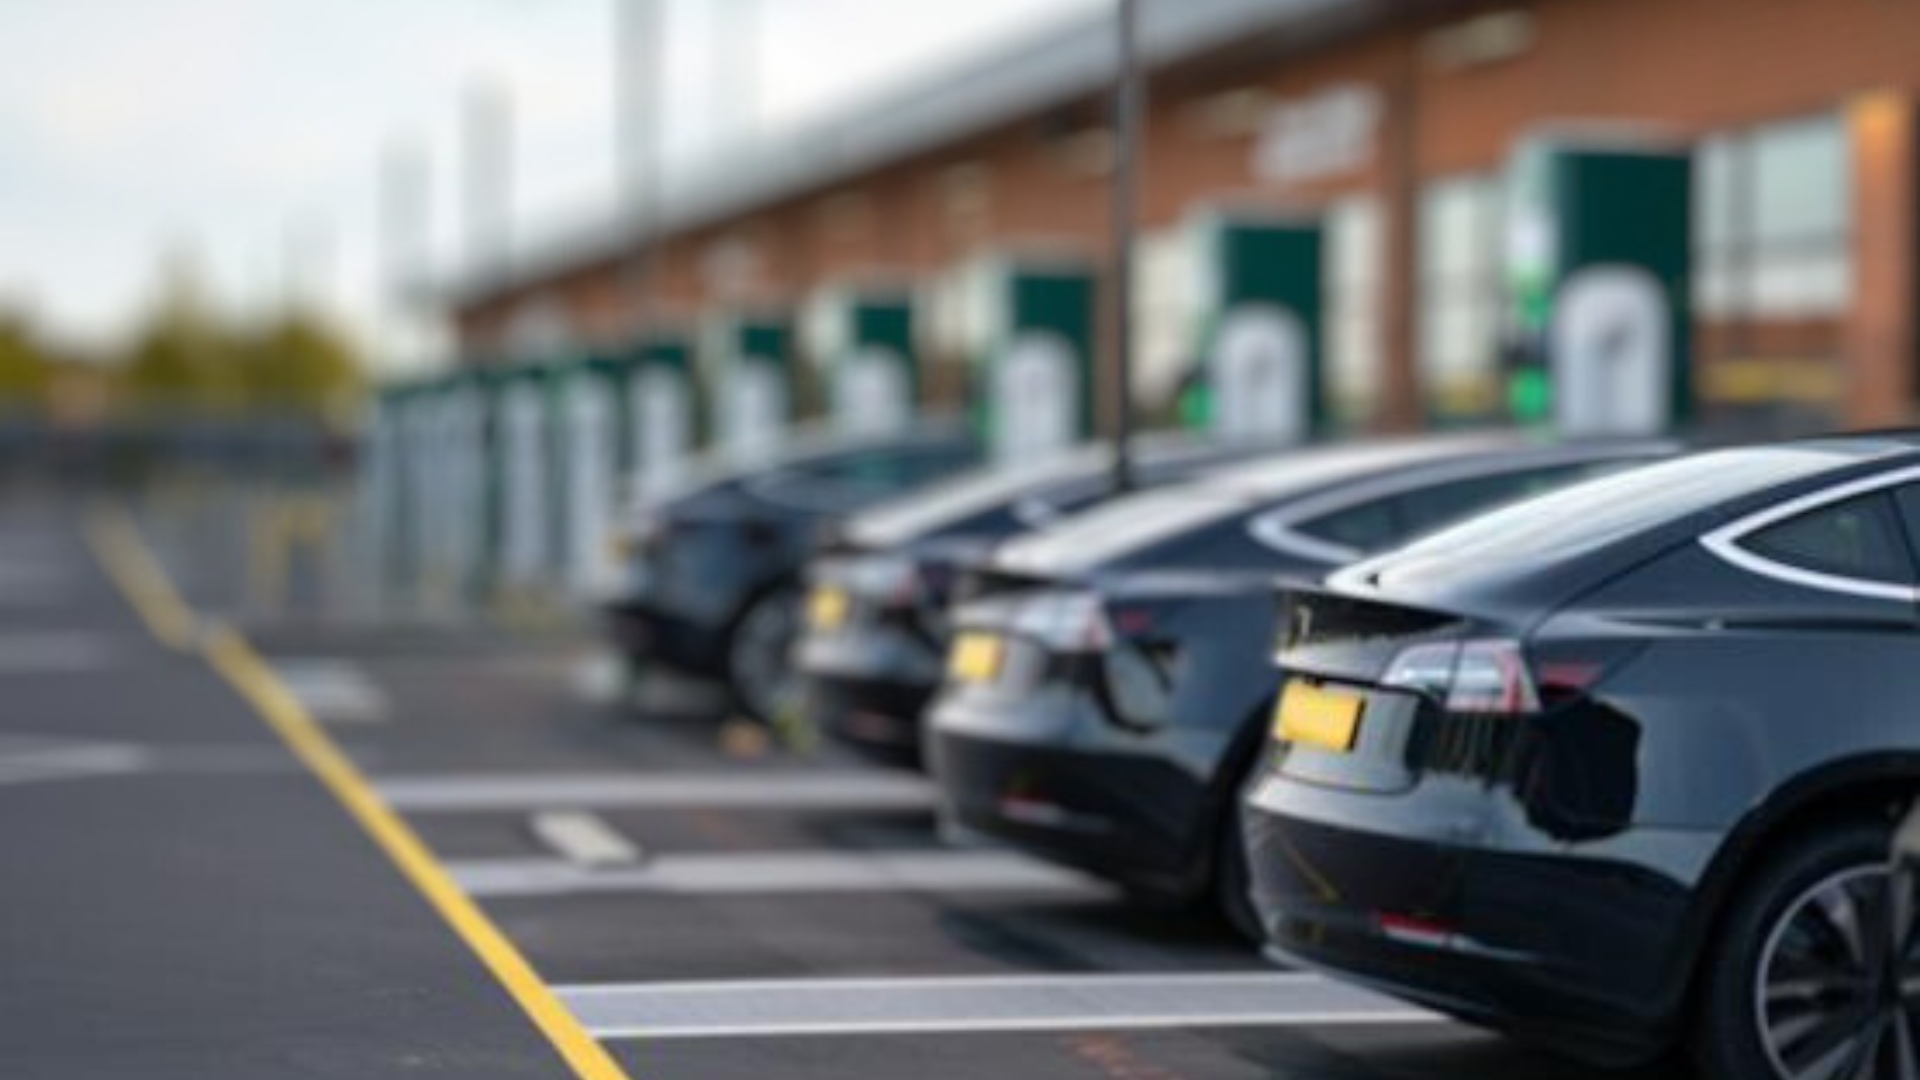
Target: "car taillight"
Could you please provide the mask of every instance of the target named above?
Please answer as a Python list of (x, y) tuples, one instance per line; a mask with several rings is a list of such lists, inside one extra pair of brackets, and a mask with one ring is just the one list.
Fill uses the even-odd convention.
[(1543, 707), (1552, 708), (1585, 695), (1601, 678), (1638, 653), (1645, 642), (1628, 639), (1594, 638), (1534, 640), (1528, 650), (1535, 685)]
[(1381, 681), (1384, 686), (1415, 691), (1442, 700), (1447, 696), (1460, 649), (1459, 642), (1437, 642), (1417, 645), (1404, 649), (1394, 657)]
[(1450, 712), (1504, 715), (1531, 713), (1539, 710), (1540, 701), (1518, 642), (1505, 639), (1481, 639), (1463, 642), (1444, 707)]
[(872, 556), (848, 561), (839, 568), (839, 575), (850, 591), (872, 602), (891, 608), (909, 608), (918, 600), (922, 583), (914, 560), (901, 556)]
[(1432, 642), (1411, 646), (1395, 656), (1382, 679), (1382, 685), (1417, 691), (1438, 700), (1448, 712), (1500, 715), (1516, 715), (1539, 711), (1540, 699), (1519, 642), (1503, 638), (1482, 638), (1456, 642)]
[(1113, 631), (1098, 596), (1090, 593), (1037, 593), (1022, 604), (1015, 616), (1015, 629), (1057, 650), (1094, 652), (1103, 651), (1113, 643)]

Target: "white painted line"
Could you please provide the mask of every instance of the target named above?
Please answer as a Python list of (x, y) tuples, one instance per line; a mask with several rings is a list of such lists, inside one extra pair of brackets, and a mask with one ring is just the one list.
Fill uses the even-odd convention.
[(538, 896), (577, 893), (646, 893), (692, 895), (881, 892), (1105, 892), (1109, 887), (1088, 877), (1011, 852), (987, 850), (935, 851), (837, 852), (691, 853), (653, 856), (644, 866), (594, 871), (560, 859), (505, 859), (449, 860), (445, 864), (454, 878), (472, 895), (486, 897)]
[(31, 735), (0, 735), (0, 787), (55, 781), (95, 779), (131, 775), (254, 775), (289, 771), (296, 764), (279, 748), (248, 745), (196, 744), (163, 746), (81, 740)]
[(532, 815), (530, 826), (536, 838), (559, 854), (570, 864), (590, 868), (630, 865), (639, 861), (639, 849), (597, 814), (583, 811), (545, 811)]
[(44, 608), (62, 606), (71, 597), (71, 579), (64, 571), (48, 566), (28, 566), (0, 562), (0, 608)]
[(122, 744), (69, 742), (56, 740), (10, 739), (8, 748), (0, 752), (0, 787), (47, 781), (91, 778), (136, 772), (148, 766), (149, 754), (140, 747)]
[(726, 1038), (777, 1036), (1039, 1031), (1358, 1024), (1445, 1023), (1444, 1017), (1371, 992), (1311, 974), (1291, 971), (1211, 974), (1044, 975), (966, 978), (809, 979), (558, 986), (555, 991), (592, 1034), (603, 1039)]
[(597, 653), (574, 661), (569, 668), (567, 679), (571, 692), (579, 699), (600, 704), (617, 703), (628, 680), (623, 661), (610, 653)]
[(0, 633), (0, 674), (39, 674), (88, 672), (105, 667), (110, 663), (114, 650), (108, 639), (100, 635), (79, 631), (36, 631), (28, 632)]
[(66, 587), (74, 578), (65, 561), (47, 557), (32, 556), (24, 557), (11, 556), (0, 550), (0, 592), (23, 588)]
[(393, 808), (414, 811), (470, 811), (597, 807), (892, 810), (931, 808), (935, 800), (929, 783), (922, 777), (875, 772), (813, 772), (734, 771), (700, 774), (678, 772), (667, 774), (606, 773), (534, 775), (527, 774), (396, 776), (376, 780), (375, 785)]
[(390, 713), (385, 693), (359, 668), (348, 662), (324, 659), (279, 659), (272, 664), (275, 673), (288, 690), (310, 715), (325, 723), (371, 723), (385, 721)]

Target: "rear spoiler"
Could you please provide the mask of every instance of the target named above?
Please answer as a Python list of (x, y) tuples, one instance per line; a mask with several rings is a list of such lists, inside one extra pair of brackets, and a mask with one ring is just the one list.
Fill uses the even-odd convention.
[(1332, 678), (1371, 681), (1381, 676), (1394, 656), (1411, 643), (1454, 636), (1473, 621), (1467, 616), (1354, 595), (1295, 578), (1277, 581), (1275, 662), (1292, 671)]

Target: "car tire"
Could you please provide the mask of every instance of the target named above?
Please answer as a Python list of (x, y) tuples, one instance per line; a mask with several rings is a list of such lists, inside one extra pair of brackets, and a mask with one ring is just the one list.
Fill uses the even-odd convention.
[(1246, 755), (1251, 759), (1239, 765), (1239, 776), (1227, 795), (1217, 830), (1212, 892), (1216, 908), (1238, 935), (1257, 945), (1265, 943), (1264, 931), (1251, 894), (1251, 877), (1244, 838), (1242, 809), (1247, 791), (1264, 758), (1257, 752)]
[(762, 591), (750, 601), (729, 630), (725, 651), (727, 688), (737, 708), (752, 719), (773, 725), (793, 685), (789, 655), (798, 626), (801, 591), (791, 585), (781, 585)]
[(1223, 813), (1224, 820), (1220, 835), (1214, 878), (1214, 899), (1218, 910), (1237, 935), (1256, 945), (1264, 942), (1265, 938), (1258, 914), (1252, 900), (1250, 874), (1243, 838), (1238, 800)]
[[(1857, 1075), (1837, 1068), (1807, 1072), (1811, 1064), (1850, 1053), (1897, 1054), (1891, 1023), (1905, 1011), (1887, 1003), (1870, 953), (1858, 953), (1876, 940), (1901, 940), (1911, 953), (1913, 918), (1896, 934), (1894, 916), (1881, 917), (1895, 886), (1911, 895), (1913, 869), (1890, 867), (1891, 823), (1862, 818), (1801, 836), (1770, 858), (1753, 878), (1742, 884), (1725, 917), (1702, 979), (1691, 1049), (1700, 1074), (1710, 1080), (1764, 1080), (1799, 1075)], [(1823, 1035), (1822, 1016), (1835, 1034), (1830, 1047)], [(1907, 1019), (1907, 1035), (1920, 1043), (1920, 1031)], [(1858, 1075), (1906, 1075), (1897, 1070)]]

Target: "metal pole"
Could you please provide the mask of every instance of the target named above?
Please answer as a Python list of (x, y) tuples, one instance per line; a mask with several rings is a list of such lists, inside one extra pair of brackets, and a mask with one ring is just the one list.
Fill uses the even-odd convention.
[(512, 148), (511, 97), (504, 83), (488, 78), (470, 82), (463, 103), (463, 131), (465, 166), (466, 255), (470, 270), (485, 278), (505, 272), (511, 254)]
[(1133, 246), (1137, 212), (1137, 166), (1142, 90), (1136, 45), (1137, 0), (1115, 0), (1118, 58), (1113, 96), (1112, 159), (1110, 175), (1112, 310), (1112, 339), (1114, 351), (1114, 478), (1117, 491), (1127, 491), (1133, 484), (1130, 441), (1132, 436)]
[(381, 322), (380, 347), (393, 359), (413, 360), (411, 319), (414, 309), (410, 292), (426, 264), (431, 192), (424, 151), (413, 138), (393, 140), (380, 161), (377, 223), (379, 238), (376, 254), (381, 295)]
[(615, 37), (615, 112), (617, 129), (618, 197), (622, 217), (630, 223), (633, 241), (622, 268), (623, 288), (633, 320), (644, 327), (650, 316), (651, 271), (658, 232), (654, 219), (659, 200), (662, 114), (665, 17), (660, 0), (619, 0), (619, 27)]

